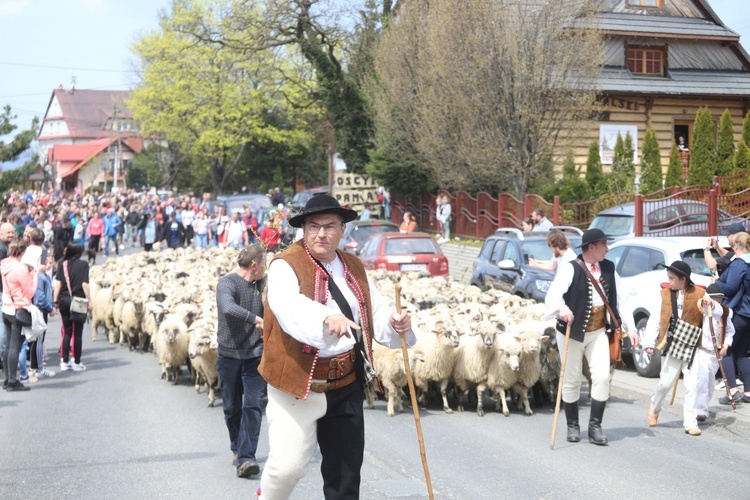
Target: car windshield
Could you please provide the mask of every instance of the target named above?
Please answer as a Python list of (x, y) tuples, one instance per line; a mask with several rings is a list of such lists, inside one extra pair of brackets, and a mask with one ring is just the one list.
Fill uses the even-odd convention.
[(633, 231), (634, 217), (629, 216), (609, 215), (602, 215), (600, 214), (595, 217), (588, 229), (601, 229), (607, 236), (621, 236), (629, 234)]
[(437, 254), (438, 250), (437, 245), (432, 238), (393, 238), (386, 241), (385, 255), (399, 255), (422, 254)]
[(527, 263), (529, 258), (532, 258), (544, 261), (553, 259), (553, 255), (551, 250), (545, 240), (539, 240), (525, 241), (522, 243), (524, 258), (524, 262)]
[(351, 233), (351, 237), (359, 244), (361, 244), (369, 239), (373, 235), (381, 233), (398, 231), (398, 229), (391, 225), (371, 225), (369, 226), (360, 226), (355, 228)]
[(250, 198), (229, 199), (227, 202), (227, 209), (228, 213), (239, 212), (244, 212), (246, 205), (253, 213), (257, 213), (262, 209), (267, 209), (271, 208), (270, 199), (266, 196), (261, 195), (256, 197)]
[[(690, 266), (692, 273), (704, 276), (710, 276), (710, 270), (704, 259), (704, 253), (702, 249), (692, 249), (682, 253), (682, 260)], [(712, 250), (712, 254), (715, 259), (718, 257), (718, 253), (714, 250)]]

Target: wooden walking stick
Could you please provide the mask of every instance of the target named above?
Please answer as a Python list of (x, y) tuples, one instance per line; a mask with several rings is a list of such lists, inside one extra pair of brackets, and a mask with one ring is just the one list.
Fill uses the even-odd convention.
[[(713, 318), (709, 316), (709, 328), (715, 355), (718, 361), (722, 378), (727, 395), (734, 412), (736, 413), (737, 409), (729, 387), (722, 361), (722, 357), (720, 354), (719, 342), (717, 342), (717, 337), (714, 330), (713, 323)], [(710, 315), (712, 310), (708, 309), (706, 313)]]
[(553, 425), (552, 434), (550, 442), (550, 450), (554, 450), (555, 439), (562, 396), (562, 389), (568, 351), (571, 326), (572, 323), (568, 323), (566, 328), (565, 339), (565, 345), (563, 351), (563, 356), (561, 362), (561, 366), (558, 384), (558, 388), (556, 400), (555, 411), (553, 421)]
[(682, 371), (683, 363), (681, 362), (677, 377), (674, 384), (671, 398), (670, 402), (670, 406), (674, 404), (677, 389), (680, 378), (680, 375)]
[[(404, 335), (399, 334), (403, 356), (404, 366), (409, 389), (414, 416), (423, 468), (428, 492), (429, 499), (434, 500), (434, 496), (427, 462), (424, 442), (415, 388), (410, 369), (407, 346)], [(401, 284), (395, 284), (395, 302), (397, 313), (400, 315), (402, 311), (401, 302)]]

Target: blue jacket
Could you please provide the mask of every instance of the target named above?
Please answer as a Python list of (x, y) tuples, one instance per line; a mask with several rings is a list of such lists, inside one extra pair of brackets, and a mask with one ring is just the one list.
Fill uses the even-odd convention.
[(723, 303), (735, 313), (750, 318), (750, 265), (740, 257), (736, 257), (731, 262), (727, 268), (722, 274), (718, 281), (721, 285), (725, 296)]
[(32, 303), (45, 313), (50, 313), (54, 308), (52, 283), (49, 275), (45, 272), (39, 272), (38, 287), (33, 299)]
[(105, 236), (112, 236), (117, 234), (117, 227), (123, 223), (120, 218), (115, 212), (111, 216), (106, 214), (103, 218), (104, 222), (104, 227), (103, 231)]

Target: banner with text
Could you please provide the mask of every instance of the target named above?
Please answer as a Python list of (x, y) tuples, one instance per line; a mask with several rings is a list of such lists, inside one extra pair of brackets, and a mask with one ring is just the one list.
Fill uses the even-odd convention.
[(373, 212), (377, 213), (379, 209), (376, 194), (377, 185), (371, 176), (342, 172), (336, 172), (334, 180), (333, 195), (341, 205), (346, 205), (350, 208), (359, 211), (364, 209), (365, 203), (369, 203)]

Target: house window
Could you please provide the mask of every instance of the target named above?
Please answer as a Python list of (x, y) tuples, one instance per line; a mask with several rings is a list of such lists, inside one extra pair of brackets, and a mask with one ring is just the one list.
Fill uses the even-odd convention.
[(627, 5), (634, 7), (650, 7), (661, 8), (663, 5), (663, 0), (627, 0)]
[(664, 76), (664, 69), (666, 57), (664, 48), (654, 48), (652, 47), (646, 48), (627, 47), (627, 68), (634, 74), (660, 76)]

